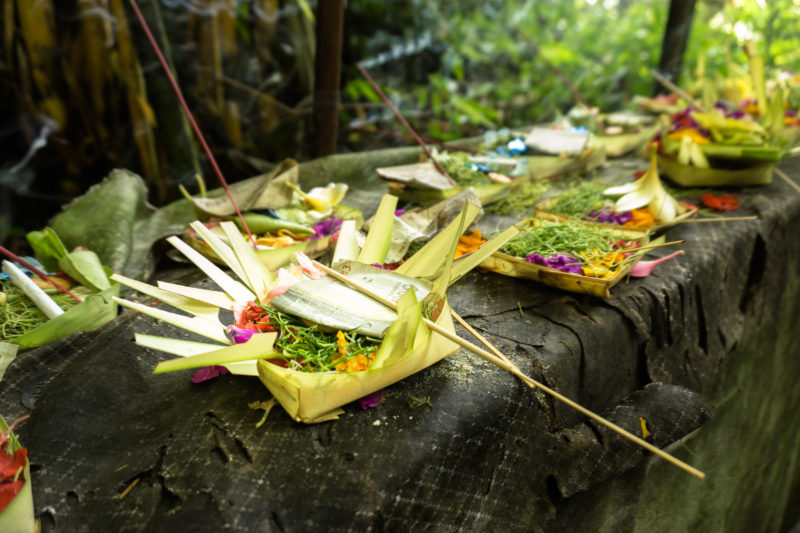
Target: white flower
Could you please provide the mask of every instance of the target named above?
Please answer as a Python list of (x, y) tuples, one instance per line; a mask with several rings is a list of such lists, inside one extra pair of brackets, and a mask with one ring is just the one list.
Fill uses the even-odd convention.
[(675, 219), (681, 210), (677, 202), (664, 188), (660, 180), (657, 168), (657, 155), (654, 149), (651, 153), (651, 163), (649, 168), (643, 176), (634, 182), (604, 190), (604, 194), (612, 196), (623, 195), (615, 202), (615, 211), (620, 212), (628, 211), (646, 206), (652, 211), (656, 219), (663, 222), (669, 222)]
[(332, 212), (333, 207), (343, 200), (348, 189), (348, 185), (341, 183), (331, 183), (324, 187), (316, 187), (310, 190), (304, 197), (306, 201), (312, 209), (323, 216), (326, 216)]

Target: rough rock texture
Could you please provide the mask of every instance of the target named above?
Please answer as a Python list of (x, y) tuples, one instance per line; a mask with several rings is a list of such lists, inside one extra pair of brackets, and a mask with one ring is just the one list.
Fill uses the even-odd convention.
[[(35, 505), (44, 531), (674, 531), (787, 530), (799, 521), (800, 435), (795, 429), (800, 390), (794, 383), (800, 369), (797, 315), (800, 310), (800, 242), (794, 236), (800, 224), (800, 196), (780, 180), (745, 197), (737, 215), (759, 214), (759, 222), (682, 224), (667, 231), (667, 240), (685, 239), (686, 256), (661, 265), (650, 278), (620, 283), (606, 302), (488, 273), (474, 272), (451, 288), (451, 306), (532, 376), (638, 435), (645, 419), (650, 441), (707, 473), (707, 480), (698, 480), (470, 354), (462, 352), (387, 389), (381, 406), (367, 411), (352, 403), (339, 421), (310, 426), (296, 424), (276, 408), (262, 428), (255, 427), (262, 414), (246, 404), (270, 397), (258, 380), (228, 376), (195, 386), (188, 371), (155, 376), (151, 369), (166, 356), (133, 345), (134, 331), (176, 336), (176, 330), (129, 312), (97, 331), (18, 356), (1, 385), (0, 410), (7, 419), (32, 415), (18, 430), (32, 461)], [(800, 177), (799, 161), (783, 165), (791, 176)]]

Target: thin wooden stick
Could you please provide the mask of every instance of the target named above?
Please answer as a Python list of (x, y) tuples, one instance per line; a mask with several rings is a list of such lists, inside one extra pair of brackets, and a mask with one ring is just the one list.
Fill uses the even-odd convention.
[(67, 294), (80, 303), (82, 300), (56, 281), (51, 277), (45, 273), (2, 246), (0, 246), (0, 253), (7, 256), (10, 259), (19, 263), (46, 280), (63, 293)]
[(687, 219), (675, 222), (674, 224), (693, 223), (721, 222), (744, 221), (751, 221), (758, 220), (758, 216), (743, 216), (739, 217), (731, 217), (709, 218)]
[(130, 0), (130, 3), (145, 33), (147, 38), (157, 57), (183, 110), (203, 149), (208, 158), (211, 165), (234, 208), (254, 247), (256, 244), (255, 239), (251, 233), (248, 226), (245, 221), (240, 210), (229, 189), (227, 182), (212, 153), (182, 94), (182, 92), (170, 69), (164, 56), (135, 0)]
[(644, 250), (648, 250), (656, 248), (668, 246), (678, 244), (685, 242), (684, 240), (677, 240), (679, 241), (674, 241), (643, 246), (634, 248), (628, 248), (620, 249), (617, 251), (625, 252), (623, 253), (634, 252)]
[(372, 87), (400, 121), (420, 146), (439, 172), (447, 179), (451, 186), (455, 187), (456, 183), (434, 157), (428, 149), (424, 142), (405, 119), (387, 96), (383, 92), (377, 84), (372, 78), (363, 66), (357, 63), (356, 66), (360, 72)]
[(694, 107), (699, 110), (703, 110), (703, 105), (698, 102), (682, 89), (673, 83), (654, 69), (650, 69), (650, 75), (676, 95), (685, 100)]
[(139, 483), (140, 479), (137, 476), (119, 496), (118, 499), (121, 500), (127, 496), (135, 486)]
[(800, 186), (796, 183), (785, 173), (777, 167), (772, 167), (776, 175), (783, 180), (798, 192), (800, 192)]
[(478, 332), (459, 315), (453, 310), (451, 310), (451, 316), (474, 337), (480, 342), (496, 356), (510, 364), (510, 360), (491, 343)]
[[(705, 474), (615, 424), (535, 380), (527, 376), (506, 357), (499, 357), (487, 351), (443, 328), (428, 319), (423, 319), (426, 326), (431, 330), (436, 332), (462, 347), (472, 352), (493, 364), (515, 375), (532, 388), (536, 387), (546, 393), (629, 440), (641, 446), (678, 467), (699, 478), (704, 480)], [(364, 287), (356, 282), (316, 261), (312, 261), (315, 265), (332, 277), (344, 283), (392, 309), (396, 309), (396, 304)]]

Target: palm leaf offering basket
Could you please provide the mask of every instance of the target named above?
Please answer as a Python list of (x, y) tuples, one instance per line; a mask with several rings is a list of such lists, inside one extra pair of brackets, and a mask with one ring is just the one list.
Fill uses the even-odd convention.
[[(584, 173), (594, 169), (606, 162), (606, 153), (603, 145), (592, 145), (579, 154), (567, 157), (551, 155), (525, 155), (509, 159), (485, 157), (476, 157), (471, 159), (487, 164), (518, 161), (522, 161), (527, 169), (526, 173), (507, 183), (494, 183), (472, 186), (482, 205), (487, 205), (514, 194), (517, 189), (532, 180), (540, 180), (555, 175), (571, 173)], [(469, 187), (460, 185), (454, 186), (438, 171), (432, 162), (426, 161), (411, 164), (377, 168), (376, 175), (386, 181), (389, 192), (404, 201), (429, 205), (456, 195)]]
[[(597, 225), (615, 229), (630, 229), (634, 231), (651, 232), (655, 232), (666, 228), (676, 223), (696, 215), (696, 210), (692, 209), (688, 209), (669, 222), (662, 222), (655, 219), (652, 224), (645, 226), (637, 226), (634, 228), (626, 228), (617, 224), (605, 223), (597, 223)], [(534, 206), (535, 213), (539, 216), (554, 220), (566, 221), (569, 220), (580, 220), (587, 221), (585, 219), (564, 215), (552, 210), (558, 198), (550, 198)]]
[[(567, 272), (532, 262), (522, 257), (516, 257), (508, 253), (496, 252), (479, 264), (482, 268), (512, 277), (528, 279), (566, 291), (592, 295), (603, 298), (610, 298), (610, 289), (624, 279), (634, 265), (647, 251), (640, 250), (632, 253), (619, 263), (607, 277), (603, 277)], [(604, 225), (590, 224), (573, 220), (568, 223), (583, 227), (600, 229), (619, 240), (634, 244), (638, 249), (649, 243), (649, 233), (645, 231), (609, 227)], [(558, 220), (539, 217), (531, 217), (516, 226), (522, 231), (535, 231), (542, 226), (562, 222)]]
[[(3, 261), (2, 270), (12, 285), (17, 287), (29, 301), (42, 311), (46, 321), (36, 322), (25, 328), (12, 328), (14, 335), (8, 335), (4, 332), (0, 347), (0, 379), (9, 360), (15, 356), (18, 350), (30, 349), (45, 345), (78, 332), (88, 332), (98, 328), (110, 321), (117, 315), (117, 304), (111, 299), (119, 294), (119, 285), (110, 282), (107, 276), (110, 272), (101, 263), (96, 253), (87, 249), (77, 249), (71, 252), (67, 250), (57, 234), (50, 227), (43, 230), (29, 232), (27, 238), (40, 263), (38, 268), (11, 253), (15, 261), (21, 261), (39, 275), (53, 281), (43, 270), (65, 273), (75, 284), (70, 294), (78, 303), (65, 310), (50, 297), (45, 290), (35, 284), (14, 262)], [(52, 293), (58, 292), (51, 284), (48, 290)], [(15, 312), (9, 312), (9, 316), (13, 316)]]
[(702, 187), (746, 186), (757, 185), (767, 185), (771, 184), (774, 165), (770, 162), (764, 162), (752, 164), (748, 166), (743, 165), (737, 168), (702, 168), (683, 164), (668, 156), (659, 155), (658, 163), (664, 174), (672, 181), (680, 186), (689, 188)]
[[(218, 223), (224, 220), (231, 220), (238, 225), (241, 231), (251, 232), (256, 239), (256, 254), (269, 269), (275, 270), (290, 262), (296, 252), (301, 252), (310, 257), (317, 257), (329, 249), (335, 241), (335, 231), (341, 221), (351, 219), (360, 222), (363, 218), (360, 210), (340, 204), (348, 189), (347, 184), (333, 183), (304, 192), (298, 187), (299, 167), (295, 160), (287, 159), (270, 172), (232, 185), (230, 191), (232, 200), (226, 196), (207, 196), (205, 184), (199, 176), (200, 195), (194, 198), (184, 191), (185, 196), (193, 204), (197, 217), (224, 242), (227, 238)], [(187, 227), (182, 234), (183, 240), (207, 258), (219, 265), (226, 264), (192, 227)], [(242, 210), (241, 220), (237, 216), (237, 206)]]
[[(429, 331), (422, 322), (424, 315), (452, 333), (453, 325), (445, 292), (448, 285), (476, 266), (518, 232), (513, 226), (455, 265), (452, 258), (459, 236), (481, 211), (479, 206), (467, 202), (461, 215), (395, 271), (388, 271), (373, 265), (382, 263), (389, 249), (397, 198), (386, 194), (382, 201), (363, 246), (357, 249), (355, 223), (343, 224), (333, 261), (335, 269), (353, 279), (357, 279), (397, 305), (396, 313), (330, 277), (322, 277), (308, 258), (298, 255), (298, 264), (275, 273), (265, 267), (233, 222), (223, 222), (221, 226), (227, 238), (225, 243), (197, 221), (191, 225), (233, 272), (236, 280), (175, 236), (168, 241), (208, 275), (223, 291), (216, 291), (159, 282), (157, 287), (118, 275), (112, 279), (190, 314), (182, 315), (121, 298), (116, 299), (122, 305), (213, 340), (215, 344), (136, 334), (136, 343), (182, 357), (158, 364), (155, 372), (221, 365), (234, 374), (258, 376), (291, 418), (300, 422), (311, 423), (334, 419), (342, 412), (341, 406), (370, 394), (425, 368), (458, 350), (457, 344)], [(275, 347), (276, 332), (253, 333), (245, 343), (236, 343), (219, 319), (219, 309), (236, 310), (254, 302), (298, 316), (324, 330), (353, 331), (382, 339), (370, 364), (361, 371), (309, 372), (293, 366), (283, 367), (269, 362), (280, 356)]]

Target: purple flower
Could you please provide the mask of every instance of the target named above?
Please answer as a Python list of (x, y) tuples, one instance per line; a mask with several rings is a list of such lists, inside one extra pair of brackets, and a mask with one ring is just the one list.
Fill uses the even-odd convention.
[(368, 395), (364, 397), (359, 400), (361, 406), (364, 410), (377, 407), (380, 403), (382, 399), (383, 393), (383, 389), (382, 389)]
[(335, 217), (331, 217), (331, 218), (323, 220), (311, 227), (315, 233), (309, 239), (318, 239), (330, 236), (336, 233), (340, 228), (342, 224), (342, 219)]
[(618, 213), (613, 211), (612, 207), (608, 206), (602, 208), (599, 210), (592, 210), (587, 214), (587, 218), (590, 220), (602, 223), (623, 225), (634, 217), (630, 211), (626, 211)]
[(798, 114), (799, 113), (795, 110), (785, 110), (785, 116), (790, 117), (796, 117)]
[(244, 328), (240, 328), (234, 325), (226, 326), (234, 341), (234, 342), (238, 344), (247, 342), (253, 334), (257, 333), (257, 331), (252, 330)]
[(214, 379), (222, 375), (231, 373), (223, 366), (210, 366), (202, 368), (195, 373), (192, 378), (192, 383), (200, 383)]
[(547, 258), (537, 253), (529, 254), (525, 259), (529, 262), (569, 273), (583, 274), (583, 269), (580, 263), (576, 258), (562, 254), (556, 254)]
[(394, 214), (394, 215), (398, 217), (403, 215), (406, 211), (405, 209), (397, 209)]

